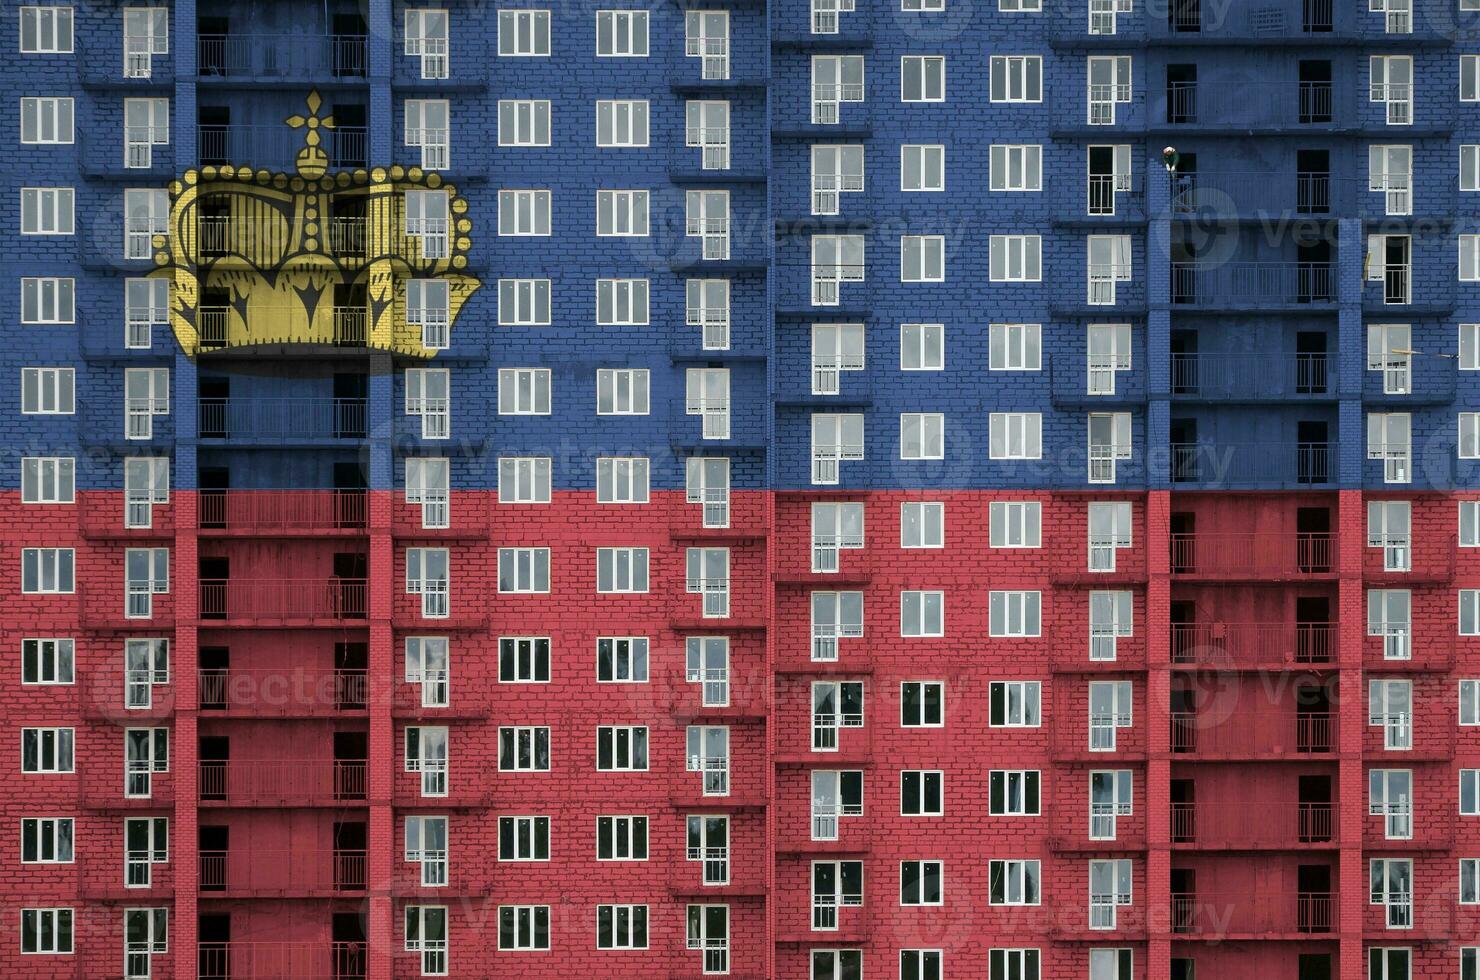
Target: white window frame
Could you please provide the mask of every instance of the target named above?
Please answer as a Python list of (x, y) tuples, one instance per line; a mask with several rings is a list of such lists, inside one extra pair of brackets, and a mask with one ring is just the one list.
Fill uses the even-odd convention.
[(945, 191), (945, 162), (946, 148), (944, 144), (901, 144), (901, 192), (921, 193)]
[(501, 99), (498, 103), (498, 146), (503, 147), (547, 147), (551, 145), (551, 100)]
[(549, 504), (551, 500), (551, 479), (552, 461), (550, 457), (521, 457), (499, 457), (499, 471), (498, 498), (500, 504)]
[(24, 236), (69, 236), (75, 233), (74, 189), (70, 187), (21, 187), (20, 192), (20, 234)]
[(19, 142), (23, 145), (70, 145), (74, 143), (75, 125), (75, 110), (73, 97), (25, 96), (20, 99), (20, 129)]
[(28, 456), (21, 459), (21, 503), (29, 505), (49, 505), (70, 504), (75, 502), (75, 458), (55, 456), (41, 457)]
[(938, 549), (944, 547), (945, 527), (945, 503), (936, 501), (906, 501), (901, 503), (901, 528), (900, 549)]
[(547, 9), (526, 9), (516, 10), (502, 9), (497, 12), (498, 57), (549, 57), (551, 53), (550, 21), (552, 12)]

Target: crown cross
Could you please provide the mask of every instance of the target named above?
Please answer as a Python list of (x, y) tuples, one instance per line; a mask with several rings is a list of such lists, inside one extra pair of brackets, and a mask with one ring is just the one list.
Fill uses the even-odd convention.
[(332, 115), (319, 116), (319, 110), (323, 102), (317, 90), (311, 90), (305, 101), (308, 111), (307, 116), (296, 114), (289, 117), (284, 122), (291, 128), (305, 130), (304, 146), (295, 157), (295, 168), (299, 176), (309, 179), (316, 179), (324, 174), (328, 167), (328, 157), (321, 145), (322, 139), (321, 130), (336, 128)]

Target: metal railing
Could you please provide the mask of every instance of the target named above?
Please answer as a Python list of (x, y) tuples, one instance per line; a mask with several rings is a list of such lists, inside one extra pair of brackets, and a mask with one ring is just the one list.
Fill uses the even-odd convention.
[(1165, 124), (1214, 126), (1231, 130), (1263, 126), (1306, 125), (1325, 125), (1333, 122), (1334, 90), (1331, 81), (1286, 81), (1264, 82), (1242, 79), (1168, 82), (1165, 93)]
[[(1286, 847), (1296, 844), (1327, 843), (1335, 840), (1335, 806), (1331, 801), (1312, 802), (1259, 801), (1238, 803), (1195, 803), (1175, 802), (1171, 804), (1171, 843), (1231, 848), (1255, 846)], [(1250, 819), (1251, 811), (1258, 814), (1258, 819)]]
[(1213, 443), (1173, 443), (1169, 445), (1170, 482), (1227, 487), (1258, 486), (1273, 484), (1304, 486), (1324, 486), (1334, 483), (1337, 477), (1338, 445), (1333, 442), (1275, 442), (1239, 443), (1217, 442)]
[(1279, 398), (1317, 397), (1332, 394), (1335, 386), (1334, 359), (1324, 353), (1216, 354), (1190, 354), (1172, 353), (1171, 358), (1171, 392), (1173, 396), (1226, 398), (1235, 397)]
[(264, 668), (201, 669), (198, 674), (199, 707), (201, 711), (244, 711), (265, 716), (288, 714), (364, 710), (368, 703), (368, 673), (362, 669), (309, 672), (301, 666), (279, 670)]
[(368, 495), (366, 490), (242, 490), (238, 491), (203, 489), (198, 492), (200, 528), (205, 529), (269, 531), (363, 528), (367, 523)]
[(1313, 664), (1334, 662), (1336, 655), (1335, 623), (1171, 623), (1170, 653), (1171, 663), (1220, 667), (1229, 667), (1280, 664)]
[(363, 619), (367, 613), (367, 581), (363, 578), (334, 578), (311, 579), (202, 579), (199, 584), (199, 614), (202, 619), (240, 619), (270, 621), (292, 619)]
[[(262, 166), (276, 163), (285, 169), (291, 165), (303, 144), (301, 132), (281, 125), (217, 124), (200, 124), (199, 129), (199, 161), (204, 166), (236, 165), (246, 163)], [(364, 168), (368, 162), (368, 136), (366, 127), (337, 125), (332, 129), (320, 129), (321, 146), (329, 156), (329, 166), (333, 169)]]
[(1198, 892), (1173, 892), (1171, 898), (1171, 924), (1173, 933), (1206, 935), (1328, 933), (1334, 930), (1337, 919), (1337, 894), (1333, 892), (1293, 892), (1273, 893), (1250, 890), (1242, 893), (1219, 894)]
[(1334, 536), (1328, 532), (1235, 532), (1206, 534), (1194, 532), (1169, 535), (1171, 572), (1174, 576), (1225, 577), (1298, 577), (1331, 574), (1334, 570)]
[(325, 76), (340, 77), (366, 77), (368, 69), (367, 36), (362, 34), (304, 34), (282, 35), (256, 34), (200, 34), (197, 43), (198, 74), (202, 77), (228, 77), (258, 79), (301, 79)]
[(1214, 719), (1191, 712), (1172, 712), (1170, 716), (1171, 750), (1176, 753), (1237, 756), (1328, 753), (1334, 751), (1334, 716), (1328, 712), (1244, 712)]
[(365, 890), (367, 879), (367, 859), (366, 850), (336, 849), (329, 851), (270, 850), (244, 849), (237, 853), (225, 850), (203, 850), (199, 852), (199, 887), (201, 891), (264, 894), (299, 894), (307, 892), (343, 892)]
[(362, 398), (306, 397), (271, 398), (229, 397), (225, 398), (200, 398), (198, 408), (198, 436), (204, 439), (246, 439), (257, 438), (280, 439), (359, 439), (365, 437), (367, 429), (367, 400)]
[(1331, 303), (1336, 300), (1334, 268), (1331, 262), (1232, 262), (1215, 265), (1192, 262), (1171, 262), (1171, 301), (1175, 304), (1205, 307), (1267, 307)]
[(364, 800), (368, 785), (366, 760), (200, 760), (198, 764), (199, 793), (202, 800), (242, 804), (258, 803), (268, 805), (284, 801), (329, 802), (339, 800)]
[(365, 942), (287, 942), (241, 941), (217, 942), (203, 940), (198, 943), (197, 980), (362, 980), (367, 974), (368, 946)]

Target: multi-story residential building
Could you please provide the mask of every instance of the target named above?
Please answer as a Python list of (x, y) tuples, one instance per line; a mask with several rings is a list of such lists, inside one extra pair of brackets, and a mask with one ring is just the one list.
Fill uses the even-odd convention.
[(310, 980), (512, 976), (1144, 980), (1480, 979), (1480, 1), (788, 0), (609, 9), (470, 3), (179, 0), (154, 6), (7, 4), (5, 215), (2, 355), (20, 394), (4, 409), (4, 731), (16, 769), (0, 795), (0, 961), (14, 976)]

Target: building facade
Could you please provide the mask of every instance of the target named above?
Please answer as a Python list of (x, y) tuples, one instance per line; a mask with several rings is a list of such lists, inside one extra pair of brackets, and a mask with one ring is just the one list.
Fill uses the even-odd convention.
[(5, 99), (3, 360), (20, 393), (4, 410), (4, 733), (15, 769), (0, 800), (0, 963), (15, 976), (311, 980), (514, 976), (1171, 980), (1480, 980), (1480, 102), (1480, 2), (1473, 0), (716, 1), (625, 9), (472, 3), (179, 0), (158, 6), (6, 4)]

